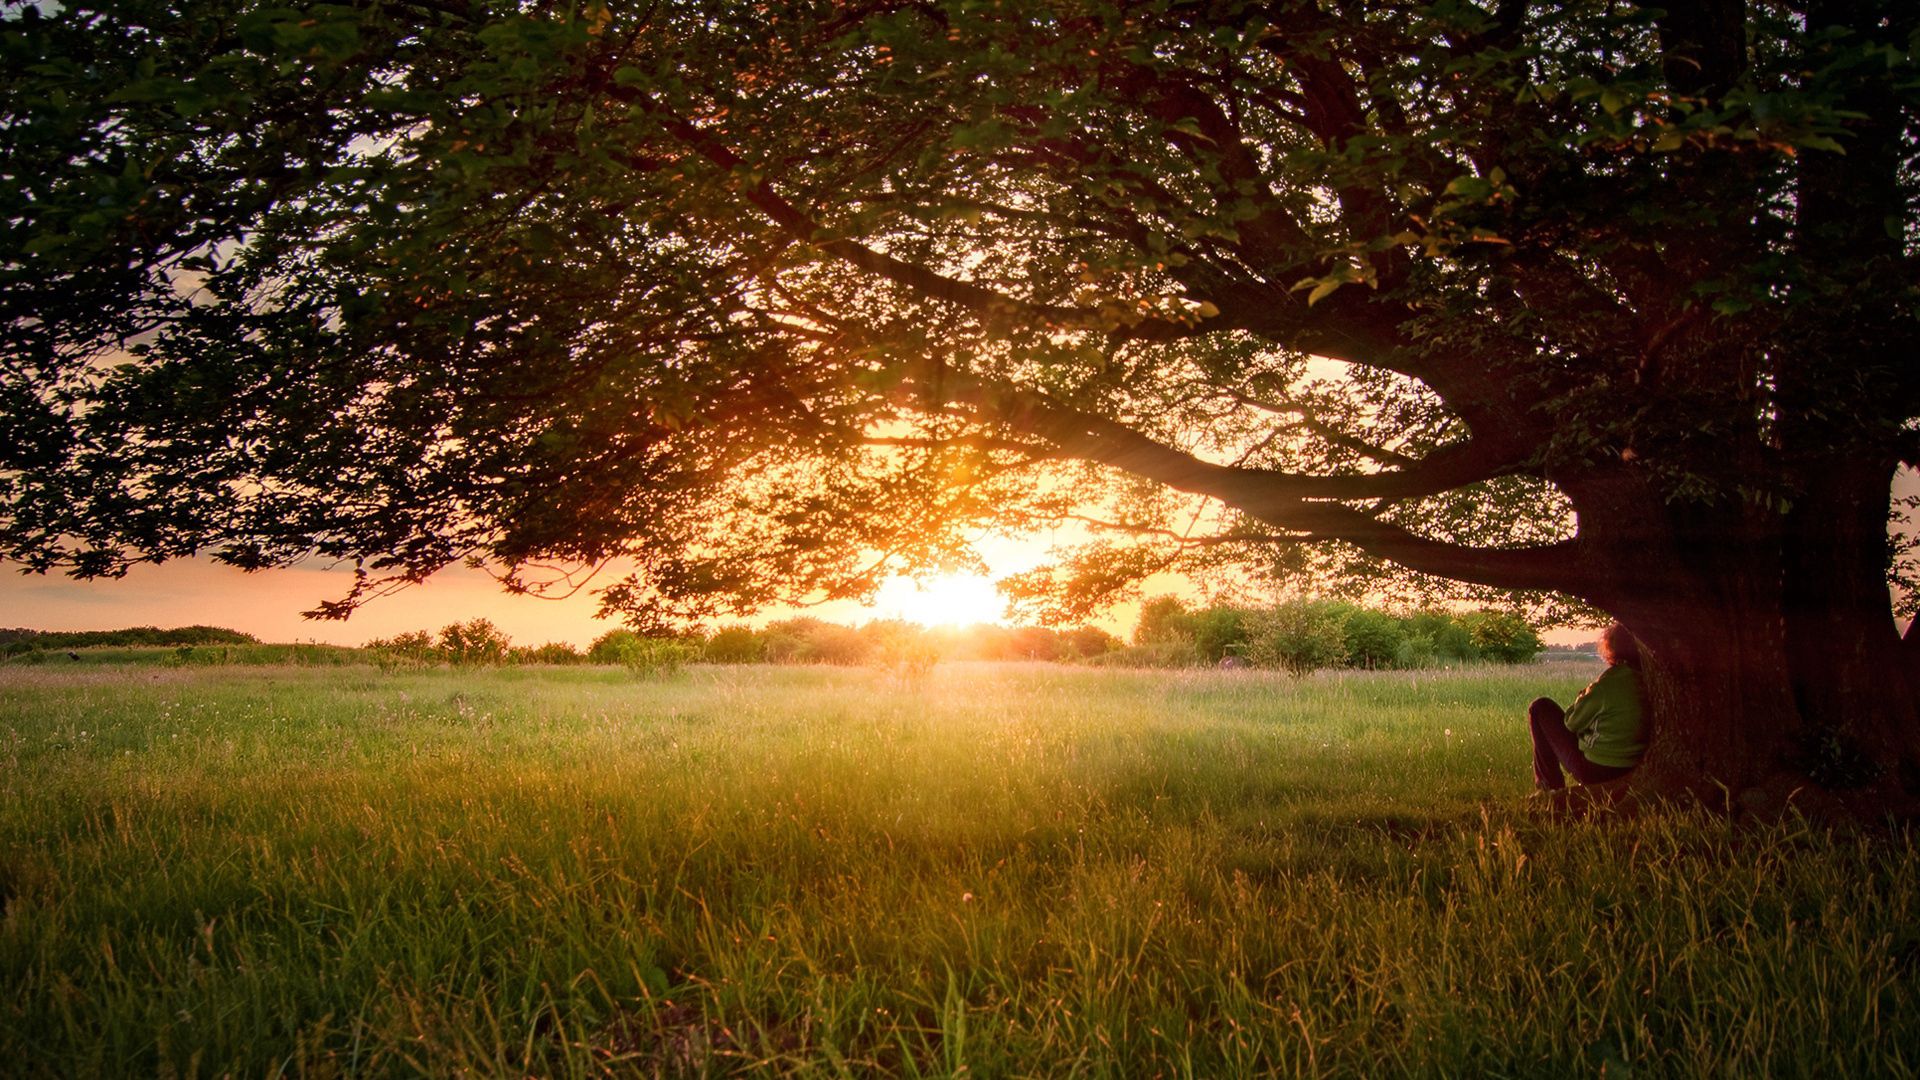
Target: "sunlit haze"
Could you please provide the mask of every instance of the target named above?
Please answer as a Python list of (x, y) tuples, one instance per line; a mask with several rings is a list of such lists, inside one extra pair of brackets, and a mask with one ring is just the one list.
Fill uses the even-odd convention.
[(879, 617), (899, 619), (927, 626), (952, 625), (956, 626), (1005, 622), (1005, 601), (991, 580), (983, 575), (954, 573), (918, 580), (907, 577), (896, 577), (883, 584), (873, 605)]

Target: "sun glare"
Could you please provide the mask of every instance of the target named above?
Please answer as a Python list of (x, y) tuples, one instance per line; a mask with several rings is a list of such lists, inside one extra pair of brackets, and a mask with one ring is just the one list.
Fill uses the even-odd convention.
[(979, 623), (999, 623), (1005, 620), (1005, 602), (990, 579), (980, 575), (954, 573), (918, 580), (908, 577), (894, 577), (881, 586), (874, 605), (879, 617), (900, 619), (928, 626), (948, 625), (963, 626)]

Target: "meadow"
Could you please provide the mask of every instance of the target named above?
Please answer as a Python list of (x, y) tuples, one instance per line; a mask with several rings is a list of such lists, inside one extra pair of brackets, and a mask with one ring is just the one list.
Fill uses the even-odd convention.
[(1522, 710), (1540, 692), (1567, 700), (1597, 669), (1581, 663), (1394, 673), (1137, 672), (1036, 664), (942, 664), (920, 678), (873, 669), (697, 666), (663, 679), (592, 667), (469, 670), (169, 663), (161, 655), (0, 669), (0, 1073), (28, 1076), (668, 1076), (758, 1073), (822, 1076), (1913, 1076), (1920, 1073), (1920, 857), (1913, 832), (1829, 832), (1796, 820), (1744, 827), (1692, 813), (1567, 823), (1531, 811)]

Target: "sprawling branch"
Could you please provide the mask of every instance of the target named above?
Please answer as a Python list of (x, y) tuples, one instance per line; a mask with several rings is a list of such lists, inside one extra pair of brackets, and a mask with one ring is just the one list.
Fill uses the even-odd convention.
[(1471, 442), (1431, 455), (1416, 468), (1352, 476), (1308, 476), (1214, 464), (1160, 443), (1120, 423), (1073, 409), (1036, 393), (948, 371), (919, 389), (976, 409), (983, 417), (1048, 441), (1067, 454), (1159, 481), (1176, 489), (1214, 498), (1267, 524), (1322, 540), (1341, 540), (1421, 572), (1502, 588), (1573, 591), (1578, 583), (1573, 541), (1516, 550), (1475, 548), (1426, 538), (1337, 500), (1365, 498), (1408, 498), (1447, 490), (1514, 471), (1520, 464), (1485, 445)]

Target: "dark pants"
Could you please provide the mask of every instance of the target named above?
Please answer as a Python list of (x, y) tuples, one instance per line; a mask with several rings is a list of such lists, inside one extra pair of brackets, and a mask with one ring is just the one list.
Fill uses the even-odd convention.
[(1581, 784), (1598, 783), (1626, 776), (1632, 771), (1631, 767), (1618, 767), (1593, 763), (1586, 759), (1579, 749), (1576, 736), (1565, 727), (1564, 710), (1551, 699), (1539, 698), (1528, 707), (1533, 750), (1535, 783), (1542, 790), (1558, 790), (1566, 787), (1562, 768)]

